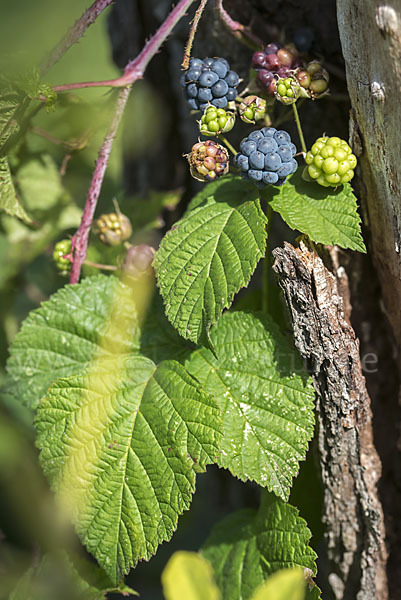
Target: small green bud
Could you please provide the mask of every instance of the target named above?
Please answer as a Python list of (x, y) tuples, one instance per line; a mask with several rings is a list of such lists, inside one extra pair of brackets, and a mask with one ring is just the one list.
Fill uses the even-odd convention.
[(253, 124), (257, 121), (263, 119), (266, 115), (266, 100), (254, 95), (250, 95), (243, 99), (239, 106), (239, 113), (241, 120), (249, 124)]

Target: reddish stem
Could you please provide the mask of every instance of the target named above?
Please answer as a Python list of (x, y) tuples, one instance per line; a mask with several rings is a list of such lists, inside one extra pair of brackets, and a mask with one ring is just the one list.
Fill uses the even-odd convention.
[(80, 226), (76, 233), (72, 238), (73, 262), (70, 277), (70, 283), (78, 283), (82, 265), (86, 257), (89, 234), (108, 162), (112, 147), (122, 115), (128, 99), (131, 88), (126, 86), (120, 91), (112, 121), (110, 125), (98, 155), (94, 172), (88, 193)]
[(155, 34), (145, 45), (143, 49), (137, 57), (126, 65), (123, 75), (115, 79), (86, 82), (82, 82), (53, 86), (52, 89), (56, 92), (92, 87), (123, 87), (129, 85), (142, 78), (148, 64), (153, 57), (158, 51), (168, 36), (175, 25), (194, 1), (195, 0), (180, 0), (176, 7), (174, 8)]
[(149, 62), (157, 52), (176, 24), (195, 0), (180, 0), (154, 35), (145, 45), (143, 49), (135, 59), (127, 64), (123, 76), (119, 78), (121, 86), (126, 86), (120, 91), (116, 106), (115, 113), (98, 155), (80, 226), (72, 239), (73, 261), (70, 278), (70, 283), (78, 283), (82, 265), (86, 256), (89, 234), (113, 143), (122, 116), (130, 93), (132, 83), (141, 78)]
[(114, 0), (95, 0), (92, 5), (88, 8), (79, 20), (72, 26), (46, 59), (43, 61), (40, 69), (42, 76), (67, 52), (69, 48), (81, 38), (90, 25), (94, 23), (97, 18)]
[(250, 46), (254, 49), (258, 49), (264, 46), (263, 41), (254, 34), (249, 27), (245, 26), (237, 21), (233, 20), (224, 8), (223, 4), (223, 0), (216, 0), (216, 9), (221, 19), (226, 26), (232, 33), (236, 38)]

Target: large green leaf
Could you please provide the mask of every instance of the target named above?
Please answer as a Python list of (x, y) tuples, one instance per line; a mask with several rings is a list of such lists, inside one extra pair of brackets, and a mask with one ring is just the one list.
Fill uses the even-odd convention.
[(215, 581), (212, 566), (203, 557), (196, 553), (179, 551), (173, 554), (166, 566), (162, 574), (162, 580), (164, 595), (167, 600), (220, 600), (220, 593)]
[(7, 157), (0, 157), (0, 209), (8, 214), (19, 218), (28, 223), (31, 221), (20, 202), (15, 189), (12, 179)]
[(215, 354), (203, 347), (194, 351), (187, 362), (187, 369), (215, 399), (222, 411), (224, 434), (218, 464), (230, 470), (232, 474), (243, 480), (251, 479), (285, 499), (288, 497), (293, 477), (298, 473), (299, 461), (304, 459), (314, 426), (314, 394), (310, 378), (306, 375), (301, 361), (295, 349), (281, 333), (269, 316), (238, 311), (224, 314), (210, 334)]
[(145, 357), (136, 356), (123, 360), (98, 362), (85, 374), (57, 380), (39, 405), (35, 421), (41, 464), (60, 500), (74, 521), (82, 541), (115, 584), (139, 559), (150, 559), (160, 543), (171, 538), (177, 524), (178, 516), (189, 507), (195, 487), (195, 473), (204, 470), (207, 464), (215, 461), (221, 436), (220, 412), (210, 396), (201, 391), (196, 381), (176, 361), (164, 361), (158, 366)]
[(171, 358), (182, 358), (188, 351), (187, 346), (165, 318), (159, 297), (156, 296), (149, 309), (147, 317), (141, 328), (138, 318), (136, 305), (139, 293), (143, 294), (143, 286), (120, 281), (114, 276), (99, 275), (85, 279), (78, 285), (68, 285), (62, 288), (38, 309), (31, 312), (23, 324), (12, 345), (7, 367), (12, 379), (7, 391), (28, 406), (35, 408), (52, 382), (59, 378), (80, 372), (93, 361), (136, 353), (141, 353), (156, 362)]
[[(228, 516), (214, 528), (202, 549), (202, 553), (213, 565), (217, 582), (221, 591), (223, 600), (249, 600), (255, 589), (265, 581), (269, 575), (280, 569), (299, 566), (311, 569), (314, 575), (316, 574), (315, 560), (317, 555), (308, 545), (311, 534), (304, 520), (299, 517), (297, 509), (266, 493), (262, 497), (262, 502), (258, 511), (251, 509), (240, 510)], [(319, 597), (317, 588), (307, 598), (311, 600)]]
[(164, 237), (159, 250), (156, 254), (154, 263), (168, 319), (183, 337), (195, 342), (205, 341), (211, 324), (216, 323), (225, 307), (229, 307), (239, 289), (247, 285), (259, 260), (265, 254), (266, 232), (266, 218), (260, 207), (257, 190), (254, 186), (238, 178), (229, 177), (206, 187), (196, 199), (190, 210)]
[(357, 208), (357, 201), (350, 184), (344, 184), (337, 189), (325, 188), (314, 182), (307, 182), (303, 180), (299, 171), (288, 179), (285, 185), (278, 188), (269, 186), (263, 195), (269, 202), (274, 211), (278, 212), (290, 227), (308, 235), (315, 242), (330, 245), (337, 245), (343, 248), (367, 252), (361, 235), (360, 220)]

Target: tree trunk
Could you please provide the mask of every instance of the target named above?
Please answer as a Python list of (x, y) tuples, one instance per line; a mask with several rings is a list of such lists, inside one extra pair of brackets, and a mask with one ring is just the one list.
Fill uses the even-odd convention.
[[(337, 0), (337, 7), (340, 36), (346, 68), (347, 82), (352, 106), (351, 117), (351, 129), (355, 131), (354, 142), (360, 151), (360, 196), (364, 211), (365, 223), (369, 228), (375, 268), (381, 285), (384, 310), (392, 331), (395, 360), (391, 377), (396, 380), (401, 366), (401, 207), (401, 147), (400, 134), (401, 112), (401, 0), (394, 0), (390, 3), (373, 0)], [(391, 598), (399, 598), (401, 582), (401, 564), (399, 558), (401, 531), (400, 405), (398, 392), (393, 390), (390, 398), (386, 398), (374, 408), (379, 412), (380, 427), (377, 432), (377, 443), (382, 449), (384, 471), (381, 486), (389, 550), (388, 575)], [(378, 370), (385, 369), (385, 363), (381, 363)]]

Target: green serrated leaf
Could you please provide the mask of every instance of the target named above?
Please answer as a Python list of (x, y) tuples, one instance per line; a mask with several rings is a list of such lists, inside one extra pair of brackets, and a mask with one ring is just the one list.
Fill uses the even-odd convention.
[(19, 130), (18, 120), (16, 116), (18, 112), (23, 95), (22, 95), (14, 90), (7, 84), (2, 81), (0, 75), (0, 149), (1, 149), (10, 136)]
[(281, 570), (269, 577), (267, 581), (258, 588), (253, 595), (251, 600), (305, 600), (306, 583), (302, 569), (296, 568), (292, 569), (285, 569)]
[(98, 362), (85, 374), (57, 380), (39, 405), (35, 421), (41, 464), (61, 502), (73, 519), (82, 541), (115, 584), (139, 559), (150, 559), (160, 543), (171, 538), (177, 524), (178, 516), (189, 507), (195, 487), (195, 473), (203, 471), (208, 463), (215, 461), (221, 437), (220, 412), (212, 398), (202, 391), (197, 383), (180, 364), (174, 361), (164, 361), (158, 366), (145, 357), (136, 356), (123, 360)]
[(214, 579), (214, 575), (212, 567), (203, 557), (196, 553), (180, 551), (174, 553), (168, 562), (162, 574), (162, 578), (163, 590), (166, 600), (220, 600), (220, 593)]
[(314, 242), (329, 245), (337, 245), (343, 248), (367, 252), (361, 235), (360, 218), (357, 208), (357, 201), (350, 184), (344, 184), (337, 189), (325, 188), (314, 182), (307, 182), (302, 179), (299, 169), (295, 174), (288, 178), (286, 184), (278, 188), (270, 186), (263, 194), (273, 209), (280, 214), (289, 227), (308, 235)]
[[(227, 517), (215, 527), (202, 549), (202, 554), (213, 565), (217, 582), (224, 600), (249, 600), (257, 587), (263, 583), (269, 575), (283, 568), (300, 567), (311, 569), (314, 575), (316, 574), (316, 554), (308, 545), (311, 534), (304, 520), (298, 516), (298, 510), (269, 494), (263, 493), (260, 510), (246, 509), (235, 512)], [(311, 592), (307, 599), (316, 598), (316, 592)]]
[(20, 202), (17, 195), (12, 179), (7, 157), (0, 157), (0, 210), (2, 210), (11, 216), (14, 216), (30, 224), (31, 221)]
[(206, 187), (196, 199), (190, 210), (165, 236), (155, 257), (154, 264), (168, 319), (183, 337), (195, 342), (207, 342), (207, 332), (211, 325), (217, 322), (224, 308), (228, 308), (239, 289), (247, 285), (260, 259), (265, 254), (266, 234), (266, 218), (260, 207), (257, 190), (254, 186), (238, 178), (229, 178)]
[(93, 361), (136, 353), (147, 356), (157, 363), (166, 359), (182, 359), (190, 350), (165, 318), (160, 297), (155, 295), (143, 324), (139, 323), (136, 305), (139, 295), (144, 293), (142, 284), (139, 290), (135, 284), (123, 283), (113, 276), (98, 275), (84, 279), (79, 285), (67, 285), (62, 288), (38, 309), (31, 312), (23, 324), (11, 347), (7, 369), (13, 380), (8, 385), (8, 391), (25, 405), (35, 408), (51, 383), (60, 377), (68, 376), (83, 370)]
[(186, 364), (188, 370), (215, 399), (223, 413), (224, 436), (218, 461), (219, 466), (230, 469), (232, 474), (243, 480), (251, 479), (284, 499), (288, 498), (293, 477), (299, 472), (299, 461), (304, 460), (314, 426), (314, 393), (311, 380), (306, 374), (297, 352), (268, 315), (236, 311), (231, 313), (225, 313), (211, 332), (211, 339), (216, 355), (206, 348), (199, 348), (192, 353)]

